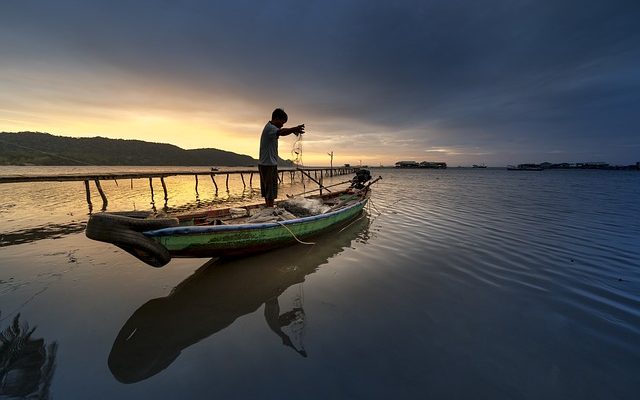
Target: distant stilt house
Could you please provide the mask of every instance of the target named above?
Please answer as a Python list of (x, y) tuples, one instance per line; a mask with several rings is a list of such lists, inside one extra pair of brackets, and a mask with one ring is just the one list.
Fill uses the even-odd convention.
[(585, 162), (583, 163), (577, 163), (577, 167), (579, 168), (586, 169), (605, 169), (609, 167), (609, 164), (605, 162)]
[(395, 167), (398, 168), (417, 168), (421, 165), (418, 162), (414, 161), (400, 161), (395, 163)]
[(424, 161), (419, 164), (420, 169), (421, 168), (438, 169), (446, 169), (448, 165), (444, 162), (430, 162)]
[(400, 161), (395, 163), (395, 168), (418, 168), (441, 169), (446, 169), (447, 167), (446, 163), (442, 162), (430, 162), (424, 161), (419, 163), (415, 161)]

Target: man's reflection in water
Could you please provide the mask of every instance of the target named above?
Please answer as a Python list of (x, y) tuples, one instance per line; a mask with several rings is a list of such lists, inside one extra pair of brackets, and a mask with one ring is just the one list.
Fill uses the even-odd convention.
[(306, 358), (307, 353), (301, 344), (296, 345), (283, 328), (304, 327), (304, 312), (301, 304), (297, 304), (291, 310), (281, 313), (278, 297), (290, 286), (303, 282), (306, 276), (314, 272), (331, 257), (350, 245), (357, 238), (367, 240), (369, 219), (365, 217), (355, 222), (340, 233), (329, 233), (319, 238), (314, 246), (298, 245), (239, 260), (211, 260), (175, 288), (169, 296), (150, 300), (135, 311), (123, 327), (114, 342), (108, 361), (111, 372), (122, 383), (133, 383), (146, 379), (165, 369), (178, 357), (182, 350), (195, 343), (226, 328), (240, 317), (254, 312), (264, 305), (264, 314), (268, 327), (279, 336), (283, 344)]
[(32, 339), (36, 327), (30, 329), (27, 323), (20, 323), (20, 313), (13, 320), (11, 325), (0, 331), (0, 398), (15, 398), (48, 399), (50, 387), (55, 368), (55, 360), (57, 348), (56, 341), (47, 346), (44, 339)]
[(297, 307), (283, 314), (280, 314), (280, 308), (277, 296), (276, 298), (269, 299), (265, 304), (264, 315), (267, 322), (272, 331), (276, 333), (282, 340), (283, 345), (290, 347), (300, 354), (302, 356), (306, 358), (307, 354), (303, 348), (299, 349), (294, 345), (291, 339), (282, 329), (283, 327), (288, 326), (301, 318), (304, 318), (304, 311), (301, 307)]

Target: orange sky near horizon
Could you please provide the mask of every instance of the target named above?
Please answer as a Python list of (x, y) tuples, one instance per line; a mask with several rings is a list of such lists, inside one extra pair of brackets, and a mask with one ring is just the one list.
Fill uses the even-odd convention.
[[(31, 131), (44, 132), (59, 136), (82, 137), (91, 137), (100, 136), (115, 139), (130, 139), (173, 144), (185, 149), (204, 148), (216, 148), (258, 158), (259, 140), (260, 134), (268, 116), (243, 123), (221, 120), (212, 115), (193, 115), (189, 113), (171, 112), (155, 112), (148, 110), (102, 110), (99, 116), (90, 111), (85, 115), (78, 111), (78, 107), (71, 107), (76, 113), (64, 112), (57, 114), (0, 109), (0, 131), (10, 132)], [(333, 165), (352, 164), (393, 164), (396, 160), (388, 155), (364, 154), (357, 151), (341, 151), (339, 144), (331, 140), (314, 140), (313, 124), (307, 123), (307, 133), (303, 137), (303, 162), (308, 165), (329, 165), (330, 159), (328, 152), (334, 151)], [(294, 136), (280, 137), (279, 154), (283, 159), (294, 159), (296, 155), (290, 153), (296, 139)], [(323, 139), (330, 134), (322, 134)]]
[[(329, 152), (334, 151), (333, 165), (352, 164), (391, 165), (402, 159), (446, 161), (446, 151), (436, 151), (437, 160), (407, 143), (397, 142), (390, 151), (388, 138), (376, 135), (376, 127), (352, 121), (327, 121), (309, 110), (286, 106), (286, 101), (274, 101), (269, 104), (263, 99), (251, 100), (251, 95), (242, 93), (242, 86), (234, 93), (232, 88), (222, 87), (214, 92), (182, 86), (177, 82), (163, 82), (147, 77), (136, 76), (100, 67), (99, 71), (89, 68), (70, 72), (62, 66), (49, 66), (43, 75), (36, 64), (35, 68), (4, 68), (0, 72), (5, 80), (4, 91), (0, 92), (0, 132), (39, 131), (61, 136), (82, 137), (99, 136), (116, 139), (130, 139), (173, 144), (186, 149), (201, 148), (216, 148), (258, 158), (260, 134), (274, 107), (284, 107), (291, 117), (287, 126), (305, 123), (307, 132), (303, 137), (303, 164), (308, 165), (328, 166), (330, 162)], [(291, 153), (295, 136), (280, 138), (279, 153), (283, 159), (294, 159), (295, 155)]]

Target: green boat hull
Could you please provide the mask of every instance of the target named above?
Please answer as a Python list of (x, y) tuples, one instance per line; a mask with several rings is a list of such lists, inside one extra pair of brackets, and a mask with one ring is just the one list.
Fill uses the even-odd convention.
[(275, 223), (212, 226), (208, 227), (180, 227), (164, 229), (143, 233), (168, 249), (172, 257), (208, 257), (237, 256), (260, 252), (292, 244), (326, 232), (341, 228), (362, 214), (367, 198), (349, 207), (336, 211), (320, 215)]

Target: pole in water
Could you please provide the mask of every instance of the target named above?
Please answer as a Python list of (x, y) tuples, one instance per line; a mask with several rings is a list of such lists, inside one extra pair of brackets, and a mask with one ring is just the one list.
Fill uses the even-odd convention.
[(218, 190), (218, 186), (215, 180), (214, 175), (215, 174), (212, 174), (210, 175), (213, 183), (215, 187), (215, 193), (217, 196)]
[(226, 174), (226, 191), (229, 192), (229, 174)]
[(241, 179), (242, 179), (243, 187), (247, 188), (246, 187), (245, 180), (243, 174), (244, 173), (240, 173)]
[(168, 196), (167, 189), (164, 179), (164, 177), (160, 177), (160, 178), (164, 193), (164, 195), (165, 205), (168, 200)]
[(151, 194), (151, 205), (153, 206), (155, 205), (154, 196), (154, 192), (153, 188), (152, 179), (153, 178), (149, 177), (149, 182)]
[(92, 204), (91, 199), (89, 182), (88, 180), (84, 180), (85, 191), (86, 193), (86, 198), (89, 208), (89, 212), (91, 213), (93, 207)]
[(100, 183), (98, 179), (95, 179), (94, 182), (102, 199), (103, 204), (102, 209), (102, 211), (106, 210), (108, 203), (108, 201), (105, 194), (102, 189)]
[(199, 194), (198, 191), (198, 175), (195, 175), (195, 191), (197, 195)]
[(250, 177), (249, 186), (252, 187), (253, 173), (253, 171), (250, 175)]

